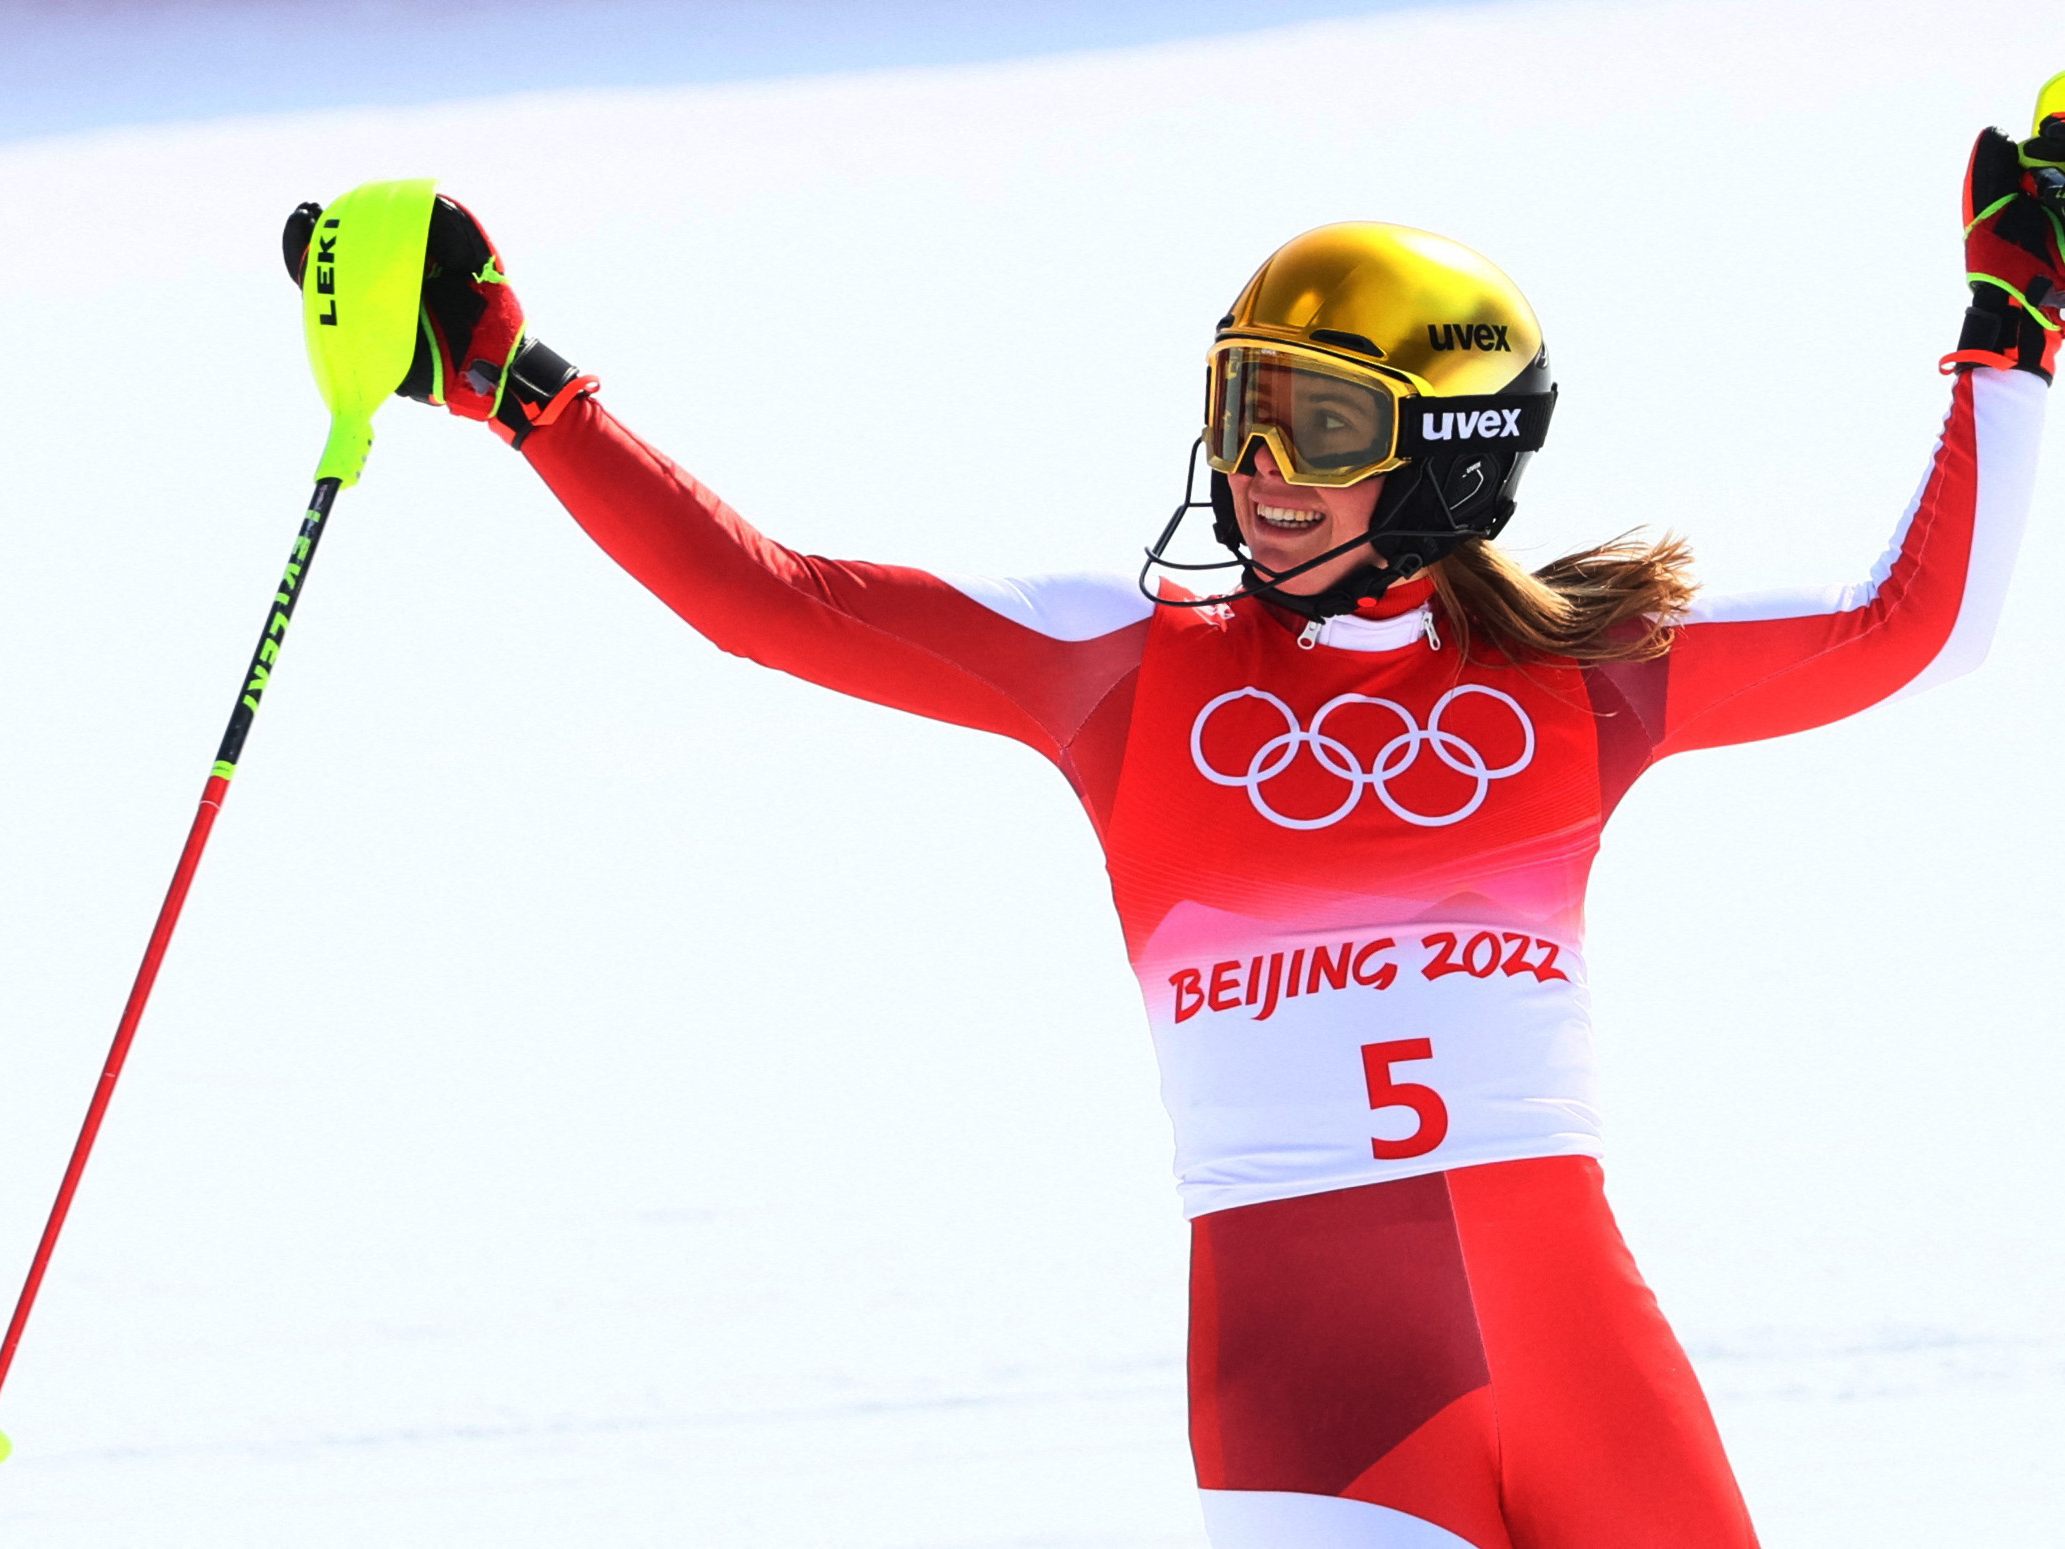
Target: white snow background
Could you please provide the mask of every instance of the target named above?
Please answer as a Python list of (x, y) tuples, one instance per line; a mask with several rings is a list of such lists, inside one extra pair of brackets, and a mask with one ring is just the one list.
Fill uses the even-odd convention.
[[(830, 1546), (879, 1549), (1199, 1546), (1183, 1427), (1184, 1243), (1149, 1050), (1090, 830), (1060, 778), (1018, 745), (852, 703), (716, 653), (596, 552), (517, 458), (481, 428), (395, 404), (361, 485), (344, 494), (3, 1400), (0, 1541), (15, 1546)], [(0, 146), (0, 1269), (11, 1305), (296, 526), (324, 428), (276, 245), (285, 212), (370, 178), (433, 173), (484, 217), (541, 336), (602, 377), (612, 407), (779, 538), (815, 551), (1002, 574), (1130, 565), (1177, 495), (1212, 320), (1278, 241), (1325, 220), (1387, 218), (1457, 235), (1516, 275), (1545, 320), (1564, 396), (1510, 536), (1537, 559), (1645, 521), (1690, 532), (1719, 588), (1850, 580), (1874, 561), (1929, 453), (1962, 306), (1958, 179), (1980, 125), (2020, 126), (2065, 37), (2020, 2), (1530, 1), (1403, 12), (1097, 53), (762, 82), (556, 92), (107, 129)], [(1978, 676), (1825, 731), (1672, 762), (1617, 814), (1593, 889), (1592, 949), (1616, 1207), (1707, 1384), (1769, 1547), (2065, 1544), (2059, 753), (2065, 476), (2053, 451), (1992, 661)], [(493, 86), (493, 48), (553, 49), (545, 26), (452, 63), (453, 92)]]

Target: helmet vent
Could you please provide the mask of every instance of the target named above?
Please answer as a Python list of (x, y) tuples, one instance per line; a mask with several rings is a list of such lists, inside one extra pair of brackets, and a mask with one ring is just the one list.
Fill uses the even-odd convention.
[(1377, 359), (1383, 359), (1386, 353), (1365, 335), (1333, 329), (1315, 329), (1308, 335), (1314, 343), (1350, 350)]

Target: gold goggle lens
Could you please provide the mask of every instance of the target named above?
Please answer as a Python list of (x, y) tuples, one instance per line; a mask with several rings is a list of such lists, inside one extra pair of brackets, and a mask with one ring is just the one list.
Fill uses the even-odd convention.
[(1395, 400), (1407, 389), (1342, 362), (1338, 368), (1324, 358), (1247, 345), (1216, 348), (1210, 360), (1205, 447), (1210, 465), (1222, 473), (1236, 472), (1257, 437), (1268, 445), (1287, 483), (1341, 487), (1394, 466), (1398, 419)]

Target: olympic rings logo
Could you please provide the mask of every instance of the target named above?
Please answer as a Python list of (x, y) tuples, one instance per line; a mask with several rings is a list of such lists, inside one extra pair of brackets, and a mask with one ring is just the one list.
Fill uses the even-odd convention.
[[(1535, 752), (1535, 729), (1516, 700), (1495, 688), (1464, 683), (1446, 691), (1435, 704), (1424, 729), (1408, 709), (1389, 699), (1351, 693), (1339, 695), (1322, 706), (1306, 729), (1283, 699), (1252, 686), (1223, 693), (1204, 705), (1193, 724), (1190, 742), (1193, 760), (1201, 775), (1216, 785), (1244, 789), (1256, 812), (1277, 826), (1298, 830), (1324, 829), (1338, 823), (1355, 809), (1367, 789), (1395, 816), (1416, 827), (1441, 828), (1463, 821), (1480, 808), (1494, 783), (1527, 769)], [(1230, 774), (1211, 765), (1202, 747), (1207, 723), (1221, 707), (1242, 699), (1257, 699), (1275, 708), (1286, 729), (1261, 743), (1241, 773)], [(1495, 768), (1465, 737), (1442, 726), (1443, 717), (1453, 704), (1469, 695), (1483, 695), (1507, 707), (1518, 724), (1524, 741), (1517, 757)], [(1290, 817), (1272, 808), (1263, 787), (1290, 767), (1305, 748), (1327, 772), (1347, 783), (1346, 795), (1333, 811), (1316, 818)], [(1458, 808), (1444, 813), (1424, 813), (1405, 806), (1392, 792), (1390, 784), (1415, 766), (1425, 749), (1443, 765), (1474, 782), (1474, 789)], [(1369, 705), (1395, 715), (1402, 729), (1382, 745), (1366, 769), (1348, 744), (1325, 731), (1329, 716), (1349, 705)]]

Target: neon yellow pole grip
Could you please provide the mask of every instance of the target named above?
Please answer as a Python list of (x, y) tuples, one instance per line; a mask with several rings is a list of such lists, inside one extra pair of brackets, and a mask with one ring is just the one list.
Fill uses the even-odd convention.
[(357, 481), (372, 441), (372, 416), (403, 381), (414, 355), (429, 225), (435, 198), (434, 179), (364, 183), (327, 206), (316, 225), (302, 276), (303, 322), (311, 368), (332, 420), (315, 476), (349, 486)]
[(2047, 120), (2056, 115), (2065, 115), (2065, 71), (2050, 78), (2040, 90), (2034, 113), (2030, 139), (2019, 148), (2019, 160), (2024, 167), (2037, 168), (2065, 166), (2065, 149), (2053, 149), (2059, 145), (2055, 130), (2050, 138), (2044, 137), (2044, 127)]
[(2034, 128), (2039, 129), (2048, 117), (2065, 112), (2065, 70), (2050, 79), (2040, 90), (2033, 120)]

